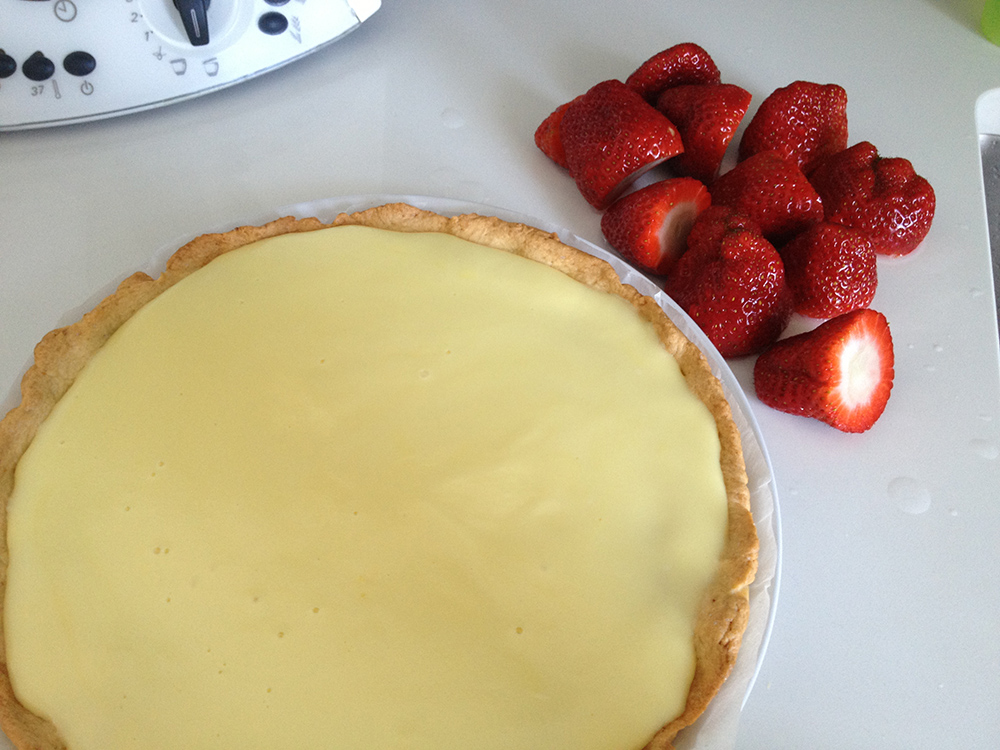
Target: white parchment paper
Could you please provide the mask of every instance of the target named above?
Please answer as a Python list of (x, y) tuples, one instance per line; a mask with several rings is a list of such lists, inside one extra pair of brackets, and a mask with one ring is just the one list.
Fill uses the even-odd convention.
[(340, 212), (353, 212), (392, 202), (402, 202), (447, 216), (469, 213), (494, 216), (508, 221), (524, 223), (557, 234), (563, 242), (609, 262), (623, 282), (656, 300), (682, 332), (702, 350), (723, 387), (741, 435), (749, 483), (751, 506), (760, 540), (759, 565), (756, 578), (750, 589), (750, 616), (737, 662), (730, 676), (699, 721), (681, 733), (674, 745), (679, 750), (728, 750), (734, 747), (741, 710), (752, 688), (765, 652), (774, 616), (780, 579), (780, 518), (771, 465), (757, 424), (741, 386), (724, 360), (700, 329), (652, 280), (609, 251), (575, 235), (570, 231), (539, 219), (487, 205), (433, 197), (405, 195), (361, 195), (324, 199), (280, 208), (277, 216), (316, 217), (329, 223)]

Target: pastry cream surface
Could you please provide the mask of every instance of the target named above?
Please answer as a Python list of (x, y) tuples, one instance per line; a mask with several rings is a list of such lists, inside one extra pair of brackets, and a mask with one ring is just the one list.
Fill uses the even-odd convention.
[(144, 748), (490, 748), (604, 750), (639, 748), (683, 707), (693, 670), (692, 629), (701, 592), (714, 574), (726, 529), (726, 505), (714, 419), (687, 388), (675, 362), (628, 304), (538, 263), (443, 235), (341, 227), (265, 240), (223, 255), (153, 300), (112, 336), (57, 405), (18, 466), (9, 512), (10, 566), (4, 625), (14, 691), (27, 707), (53, 721), (73, 750)]

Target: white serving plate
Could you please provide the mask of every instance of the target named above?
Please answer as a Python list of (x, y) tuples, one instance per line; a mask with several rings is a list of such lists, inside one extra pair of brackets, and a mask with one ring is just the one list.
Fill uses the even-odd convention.
[[(742, 388), (726, 362), (692, 320), (648, 277), (617, 256), (567, 230), (540, 219), (489, 205), (434, 197), (405, 195), (359, 195), (324, 199), (282, 207), (269, 216), (242, 216), (230, 225), (208, 228), (208, 232), (223, 232), (242, 224), (262, 224), (281, 216), (314, 217), (329, 222), (340, 212), (354, 212), (391, 202), (402, 202), (447, 216), (469, 213), (494, 216), (507, 221), (524, 223), (557, 234), (564, 243), (609, 262), (623, 282), (655, 300), (684, 334), (702, 350), (723, 387), (741, 436), (749, 483), (751, 505), (760, 540), (758, 574), (750, 589), (750, 614), (739, 657), (731, 674), (708, 709), (692, 727), (684, 731), (674, 744), (678, 750), (721, 750), (734, 747), (739, 716), (761, 666), (774, 621), (781, 571), (781, 523), (772, 467), (760, 430)], [(161, 271), (163, 263), (181, 244), (171, 242), (156, 253), (148, 273), (155, 275)], [(0, 750), (13, 748), (0, 734)], [(110, 288), (101, 291), (97, 300), (114, 291)]]

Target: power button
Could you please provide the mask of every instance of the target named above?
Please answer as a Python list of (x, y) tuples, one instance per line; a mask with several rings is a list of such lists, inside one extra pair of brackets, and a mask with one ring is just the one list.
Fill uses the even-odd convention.
[(75, 51), (67, 54), (63, 61), (63, 68), (72, 75), (80, 77), (86, 76), (93, 72), (96, 67), (96, 60), (92, 55), (84, 51)]

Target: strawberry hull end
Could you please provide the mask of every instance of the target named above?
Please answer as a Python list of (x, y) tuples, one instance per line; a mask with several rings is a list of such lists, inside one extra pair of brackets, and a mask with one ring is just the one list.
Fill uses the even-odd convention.
[(884, 412), (891, 393), (894, 375), (894, 359), (892, 339), (888, 323), (882, 314), (869, 308), (844, 314), (828, 321), (812, 331), (778, 341), (758, 358), (754, 368), (754, 389), (761, 402), (780, 411), (817, 419), (843, 432), (858, 433), (868, 431)]
[(626, 195), (610, 206), (601, 219), (602, 232), (609, 244), (627, 260), (644, 269), (659, 275), (668, 274), (685, 250), (689, 233), (698, 216), (710, 206), (710, 196), (705, 186), (694, 178), (680, 177), (654, 183)]

